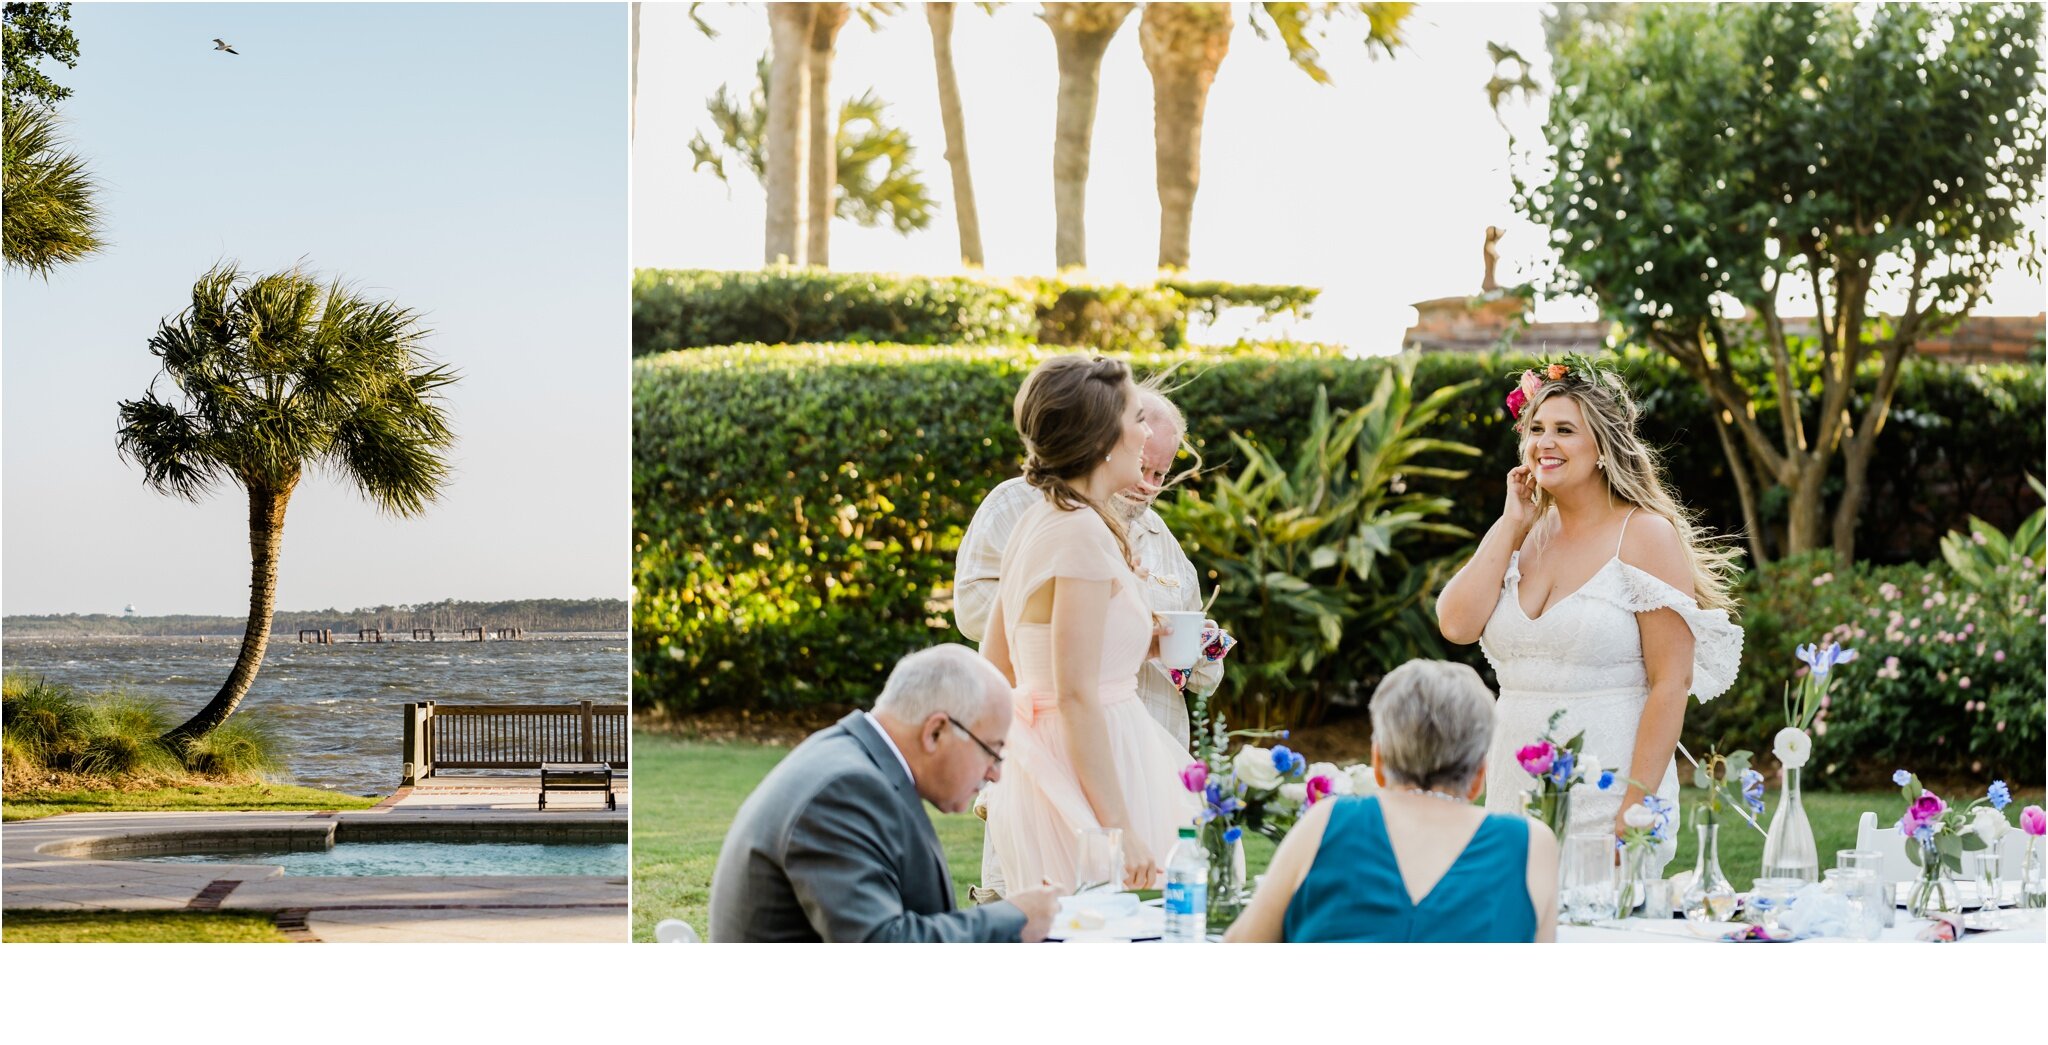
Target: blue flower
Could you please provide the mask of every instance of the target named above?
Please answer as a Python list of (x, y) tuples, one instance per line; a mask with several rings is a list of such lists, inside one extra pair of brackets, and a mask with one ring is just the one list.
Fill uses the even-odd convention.
[(1644, 796), (1644, 805), (1652, 811), (1656, 818), (1651, 830), (1652, 837), (1661, 842), (1671, 838), (1672, 815), (1675, 809), (1675, 804), (1654, 794)]
[(1601, 773), (1597, 783), (1598, 788), (1602, 790), (1606, 790), (1611, 788), (1615, 780), (1615, 774), (1610, 770), (1606, 770)]
[(1754, 769), (1745, 769), (1741, 777), (1743, 798), (1750, 809), (1752, 815), (1762, 814), (1764, 806), (1764, 777)]
[(1270, 755), (1277, 772), (1285, 774), (1290, 773), (1295, 755), (1290, 749), (1283, 745), (1276, 745)]
[(1824, 678), (1834, 665), (1849, 663), (1857, 657), (1855, 651), (1843, 648), (1832, 642), (1817, 647), (1812, 644), (1801, 645), (1795, 648), (1795, 657), (1810, 666), (1812, 675), (1817, 678)]
[(1996, 779), (1987, 790), (1987, 798), (1994, 809), (2002, 811), (2011, 801), (2010, 791), (2005, 781)]
[(1925, 846), (1931, 843), (1933, 838), (1933, 831), (1932, 826), (1924, 822), (1912, 833), (1915, 840)]
[(1895, 785), (1903, 787), (1909, 785), (1911, 778), (1911, 774), (1907, 771), (1903, 769), (1899, 769), (1892, 775), (1892, 780)]
[(1241, 838), (1243, 833), (1241, 827), (1233, 826), (1224, 831), (1223, 840), (1225, 844), (1236, 844)]
[(1561, 786), (1567, 782), (1576, 763), (1575, 757), (1569, 749), (1560, 748), (1554, 760), (1550, 775), (1552, 780)]
[(1279, 739), (1287, 739), (1290, 735), (1290, 730), (1282, 729), (1277, 735)]

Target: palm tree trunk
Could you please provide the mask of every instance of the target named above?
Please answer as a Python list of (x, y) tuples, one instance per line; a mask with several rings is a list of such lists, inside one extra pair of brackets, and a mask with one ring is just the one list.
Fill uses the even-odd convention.
[(278, 491), (252, 488), (249, 492), (249, 525), (251, 560), (251, 586), (248, 618), (238, 657), (226, 682), (203, 709), (160, 739), (175, 750), (208, 733), (224, 722), (235, 710), (251, 688), (261, 666), (272, 625), (285, 516), (291, 488)]
[(641, 2), (635, 2), (630, 5), (630, 63), (629, 86), (629, 143), (636, 133), (637, 111), (637, 78), (640, 44)]
[(1227, 51), (1234, 20), (1228, 3), (1149, 4), (1145, 7), (1140, 26), (1140, 44), (1154, 83), (1156, 184), (1160, 205), (1159, 267), (1185, 269), (1189, 265), (1192, 212), (1199, 183), (1201, 140), (1207, 95)]
[(927, 3), (925, 7), (932, 38), (945, 143), (945, 157), (950, 169), (962, 264), (969, 269), (980, 269), (984, 262), (978, 219), (971, 178), (959, 89), (953, 63), (951, 39), (955, 5), (951, 3)]
[(1058, 268), (1085, 267), (1085, 189), (1089, 171), (1092, 130), (1099, 92), (1100, 68), (1104, 52), (1135, 3), (1044, 3), (1041, 15), (1054, 34), (1059, 71), (1053, 172), (1056, 221), (1056, 263)]
[(847, 3), (818, 3), (807, 56), (809, 82), (808, 121), (808, 200), (806, 265), (829, 267), (829, 241), (837, 190), (837, 114), (830, 97), (831, 72), (836, 50), (836, 38), (852, 11)]
[(769, 4), (772, 57), (765, 138), (763, 183), (766, 195), (764, 262), (770, 265), (804, 263), (806, 166), (808, 155), (808, 56), (816, 5), (809, 3)]

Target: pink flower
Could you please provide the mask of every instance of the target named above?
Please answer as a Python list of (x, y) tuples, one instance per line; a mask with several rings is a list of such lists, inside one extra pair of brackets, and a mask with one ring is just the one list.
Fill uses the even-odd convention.
[(1907, 814), (1922, 823), (1935, 821), (1946, 811), (1947, 807), (1943, 800), (1929, 791), (1923, 789), (1922, 795), (1914, 801)]
[(2048, 815), (2041, 806), (2029, 805), (2023, 809), (2020, 815), (2020, 826), (2025, 834), (2038, 837), (2048, 834)]
[(1963, 676), (1958, 681), (1959, 688), (1967, 690), (1970, 686), (1970, 680), (1967, 676)]
[(1311, 806), (1321, 799), (1329, 796), (1333, 789), (1333, 784), (1330, 778), (1324, 775), (1317, 775), (1308, 779), (1306, 783), (1306, 792), (1305, 805)]
[(1518, 750), (1516, 757), (1519, 764), (1529, 775), (1539, 777), (1549, 772), (1556, 758), (1556, 749), (1549, 741), (1540, 741), (1535, 744), (1525, 746)]
[(1506, 397), (1505, 402), (1506, 407), (1512, 417), (1519, 420), (1520, 415), (1527, 402), (1527, 397), (1521, 389), (1518, 388), (1510, 391)]
[(1997, 732), (2003, 732), (2006, 727), (2006, 723), (2003, 719), (1997, 722), (1995, 727)]
[(2003, 662), (2005, 658), (2005, 654), (2003, 650), (1994, 650), (1992, 654), (1992, 659), (1996, 662)]
[(1198, 794), (1204, 792), (1206, 788), (1209, 769), (1205, 763), (1196, 762), (1190, 764), (1181, 771), (1180, 778), (1187, 791)]

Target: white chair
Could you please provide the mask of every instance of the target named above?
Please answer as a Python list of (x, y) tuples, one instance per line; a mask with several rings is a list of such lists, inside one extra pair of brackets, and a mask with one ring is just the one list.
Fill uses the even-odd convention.
[[(1883, 869), (1879, 876), (1881, 881), (1893, 883), (1911, 880), (1918, 877), (1919, 867), (1910, 860), (1906, 849), (1907, 839), (1892, 825), (1880, 826), (1875, 812), (1865, 811), (1860, 816), (1857, 837), (1857, 849), (1879, 851), (1883, 856)], [(2007, 832), (1999, 843), (2001, 881), (2019, 881), (2022, 876), (2026, 836), (2016, 827)], [(1965, 871), (1971, 869), (1966, 852)]]
[(672, 918), (662, 920), (656, 924), (654, 931), (655, 941), (659, 943), (696, 943), (702, 941), (695, 930), (686, 922)]

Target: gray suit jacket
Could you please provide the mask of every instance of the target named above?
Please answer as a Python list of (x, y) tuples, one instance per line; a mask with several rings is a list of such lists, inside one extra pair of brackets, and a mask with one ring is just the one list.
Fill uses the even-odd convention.
[(1017, 940), (1026, 918), (1007, 901), (956, 912), (951, 878), (939, 841), (912, 782), (886, 740), (860, 711), (808, 738), (772, 770), (742, 805), (724, 842), (713, 877), (710, 899), (710, 938), (715, 942), (1000, 942)]

